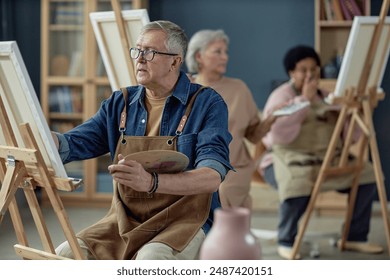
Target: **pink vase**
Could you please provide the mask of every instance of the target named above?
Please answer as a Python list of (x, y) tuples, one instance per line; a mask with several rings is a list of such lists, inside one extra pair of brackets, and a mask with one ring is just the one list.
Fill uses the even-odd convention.
[(212, 227), (200, 249), (200, 260), (258, 260), (262, 257), (261, 252), (260, 241), (250, 232), (250, 209), (237, 207), (225, 209), (219, 208), (214, 211), (214, 222)]

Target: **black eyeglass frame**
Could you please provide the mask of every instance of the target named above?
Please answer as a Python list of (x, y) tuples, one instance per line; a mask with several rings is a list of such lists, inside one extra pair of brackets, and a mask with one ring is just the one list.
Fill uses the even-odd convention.
[[(137, 60), (140, 56), (141, 55), (143, 59), (144, 59), (147, 61), (152, 61), (154, 58), (156, 53), (157, 54), (172, 56), (175, 56), (179, 54), (174, 53), (158, 52), (160, 51), (152, 50), (153, 49), (142, 50), (138, 48), (130, 48), (129, 51), (130, 57), (135, 60), (136, 58)], [(153, 54), (152, 58), (148, 60), (148, 59), (145, 58), (145, 52), (146, 54), (150, 53), (154, 53)], [(138, 53), (137, 57), (133, 58), (131, 55), (132, 50), (133, 51), (138, 51)]]

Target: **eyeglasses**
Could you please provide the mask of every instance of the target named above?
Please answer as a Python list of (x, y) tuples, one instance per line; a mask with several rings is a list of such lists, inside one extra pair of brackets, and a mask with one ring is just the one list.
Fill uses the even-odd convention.
[(152, 61), (154, 58), (155, 54), (166, 55), (170, 56), (174, 56), (179, 55), (174, 53), (169, 53), (161, 52), (153, 50), (143, 50), (136, 48), (130, 48), (130, 57), (133, 59), (138, 59), (141, 54), (142, 58), (146, 60), (147, 61)]

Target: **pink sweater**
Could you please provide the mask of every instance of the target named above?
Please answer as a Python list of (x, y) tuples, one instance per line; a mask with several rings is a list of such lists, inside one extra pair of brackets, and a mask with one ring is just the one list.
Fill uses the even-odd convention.
[[(287, 144), (292, 142), (299, 134), (302, 123), (305, 119), (309, 108), (305, 108), (295, 113), (287, 116), (278, 117), (270, 131), (262, 140), (263, 143), (268, 150), (270, 150), (273, 144)], [(263, 111), (262, 118), (265, 119), (274, 111), (284, 105), (295, 103), (299, 103), (308, 100), (303, 96), (298, 96), (288, 81), (277, 88), (270, 94)], [(260, 172), (263, 173), (263, 170), (272, 163), (272, 157), (271, 153), (266, 153), (261, 160), (260, 165)], [(316, 95), (316, 101), (321, 101), (321, 97)], [(327, 93), (322, 91), (325, 97)]]

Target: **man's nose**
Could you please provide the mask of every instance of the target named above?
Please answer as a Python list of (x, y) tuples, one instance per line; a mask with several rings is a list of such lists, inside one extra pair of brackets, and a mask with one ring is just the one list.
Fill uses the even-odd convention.
[(136, 62), (141, 63), (147, 62), (146, 61), (144, 57), (143, 53), (140, 53), (137, 59), (136, 58)]

